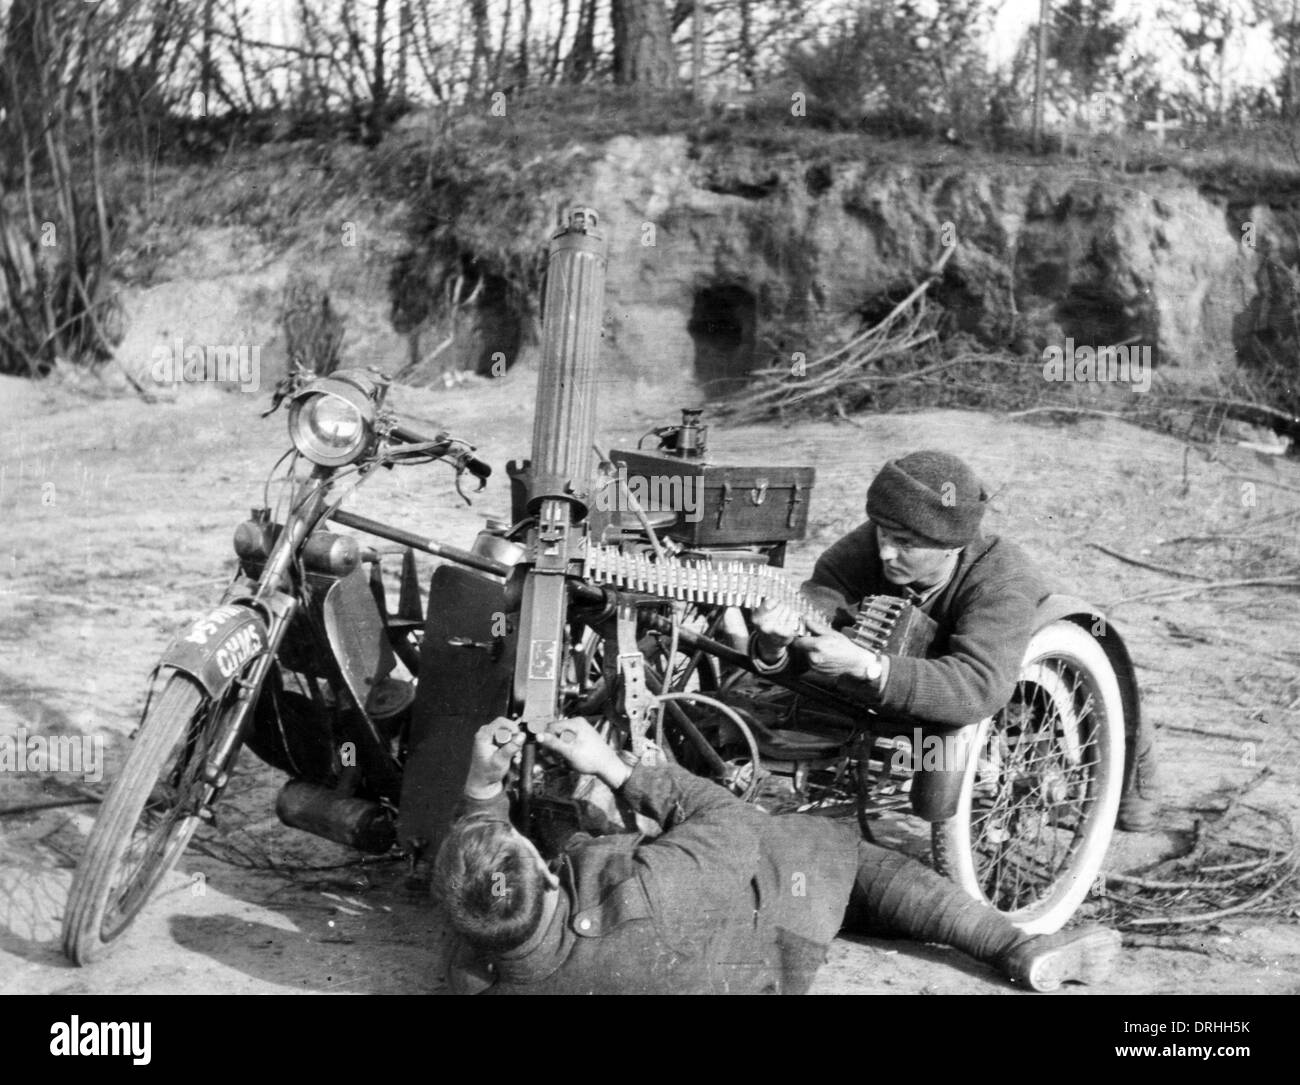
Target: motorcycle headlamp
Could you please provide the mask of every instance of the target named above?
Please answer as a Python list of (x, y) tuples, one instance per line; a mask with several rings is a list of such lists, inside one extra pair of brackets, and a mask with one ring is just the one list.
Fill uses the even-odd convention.
[(353, 463), (362, 457), (373, 444), (380, 385), (365, 373), (343, 371), (314, 381), (295, 395), (290, 402), (288, 421), (290, 436), (297, 450), (307, 459), (321, 466), (336, 467)]

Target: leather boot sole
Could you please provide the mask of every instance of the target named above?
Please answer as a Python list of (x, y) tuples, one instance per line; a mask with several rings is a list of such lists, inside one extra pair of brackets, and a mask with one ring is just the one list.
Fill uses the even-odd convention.
[(1027, 980), (1032, 989), (1039, 991), (1054, 991), (1063, 984), (1098, 984), (1110, 975), (1119, 956), (1119, 931), (1102, 928), (1049, 936), (1054, 939), (1065, 937), (1066, 941), (1056, 946), (1046, 946), (1030, 955)]
[(1095, 927), (1040, 937), (1025, 945), (1013, 965), (1012, 978), (1036, 991), (1043, 992), (1056, 990), (1065, 982), (1092, 984), (1104, 981), (1111, 973), (1122, 947), (1119, 932), (1107, 928)]

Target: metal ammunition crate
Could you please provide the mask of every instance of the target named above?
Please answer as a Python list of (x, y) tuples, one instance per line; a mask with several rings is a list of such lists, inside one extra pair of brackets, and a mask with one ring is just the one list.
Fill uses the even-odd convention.
[[(814, 467), (729, 466), (645, 451), (614, 450), (609, 455), (629, 489), (647, 514), (675, 513), (674, 521), (663, 533), (691, 547), (774, 544), (805, 537), (811, 493), (815, 480)], [(619, 491), (613, 502), (626, 500), (621, 486), (609, 486), (608, 491)]]

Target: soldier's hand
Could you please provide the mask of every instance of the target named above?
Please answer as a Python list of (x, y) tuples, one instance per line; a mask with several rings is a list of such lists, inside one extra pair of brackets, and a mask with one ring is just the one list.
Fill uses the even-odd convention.
[(626, 779), (631, 770), (588, 721), (580, 717), (556, 720), (538, 738), (539, 745), (565, 759), (577, 772), (596, 775), (612, 788), (617, 789)]
[(753, 622), (756, 632), (756, 650), (765, 663), (775, 663), (783, 649), (795, 640), (800, 628), (800, 616), (789, 604), (766, 601), (753, 614)]
[(797, 643), (806, 654), (810, 669), (819, 674), (829, 677), (845, 675), (866, 679), (876, 660), (875, 654), (855, 644), (841, 633), (822, 627), (824, 631), (814, 636), (799, 638)]
[[(482, 792), (491, 791), (500, 785), (509, 769), (511, 763), (522, 747), (525, 736), (517, 721), (499, 718), (479, 728), (475, 735), (470, 768), (466, 784), (466, 792), (476, 797), (486, 797)], [(501, 728), (514, 728), (514, 734), (502, 745), (497, 745), (496, 734)]]

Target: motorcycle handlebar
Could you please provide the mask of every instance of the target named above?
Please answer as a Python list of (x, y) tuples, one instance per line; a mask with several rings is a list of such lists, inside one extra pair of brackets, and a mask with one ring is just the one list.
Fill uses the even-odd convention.
[(490, 465), (483, 461), (472, 455), (467, 455), (462, 461), (466, 469), (477, 478), (485, 483), (492, 473), (492, 469)]
[[(443, 433), (431, 438), (401, 425), (394, 425), (389, 433), (396, 441), (406, 444), (433, 444), (437, 447), (429, 451), (434, 455), (446, 455), (456, 443), (454, 439)], [(490, 465), (466, 450), (456, 458), (457, 463), (481, 481), (486, 482), (493, 472)]]
[(391, 437), (396, 441), (403, 444), (439, 444), (449, 448), (452, 439), (445, 434), (440, 434), (435, 437), (430, 437), (402, 425), (398, 424), (392, 426), (390, 432)]

